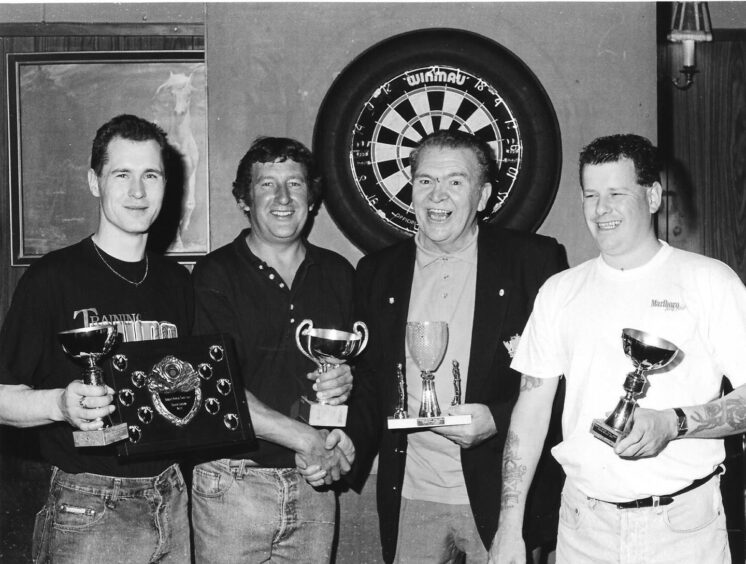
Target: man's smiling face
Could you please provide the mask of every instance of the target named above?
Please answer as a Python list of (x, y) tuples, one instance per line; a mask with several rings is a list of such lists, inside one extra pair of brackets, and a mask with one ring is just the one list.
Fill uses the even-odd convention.
[(160, 147), (154, 140), (134, 141), (115, 136), (109, 143), (106, 152), (107, 157), (99, 176), (91, 169), (88, 174), (89, 188), (93, 195), (100, 199), (100, 222), (107, 232), (140, 236), (146, 234), (160, 212), (165, 190), (165, 176)]
[(660, 204), (660, 186), (657, 182), (648, 187), (639, 185), (633, 160), (624, 158), (618, 161), (585, 166), (582, 173), (582, 184), (583, 210), (588, 228), (603, 256), (608, 259), (612, 259), (611, 264), (634, 254), (655, 238), (653, 223), (653, 216)]
[(423, 236), (422, 242), (424, 247), (437, 252), (450, 253), (460, 250), (476, 230), (476, 216), (479, 211), (483, 210), (491, 192), (490, 182), (482, 182), (482, 174), (476, 157), (471, 149), (439, 147), (428, 147), (423, 149), (418, 160), (418, 165), (413, 177), (413, 205), (419, 228)]
[(249, 208), (251, 227), (254, 235), (266, 243), (292, 243), (300, 238), (308, 217), (309, 205), (309, 193), (305, 168), (297, 162), (289, 160), (261, 163), (253, 163), (252, 168), (252, 183), (249, 202), (243, 202)]

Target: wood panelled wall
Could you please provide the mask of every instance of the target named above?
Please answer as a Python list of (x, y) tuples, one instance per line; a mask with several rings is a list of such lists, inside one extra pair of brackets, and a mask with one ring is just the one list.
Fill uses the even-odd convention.
[[(23, 24), (19, 25), (0, 25), (0, 95), (3, 100), (0, 124), (0, 172), (0, 324), (4, 319), (14, 290), (25, 268), (10, 268), (10, 229), (8, 153), (8, 135), (6, 53), (92, 51), (169, 50), (204, 50), (203, 25), (109, 25)], [(41, 506), (46, 495), (49, 468), (38, 459), (35, 444), (35, 430), (24, 431), (0, 426), (0, 562), (9, 564), (30, 562), (31, 537), (35, 513)]]
[[(659, 71), (659, 145), (665, 161), (662, 179), (665, 191), (665, 207), (659, 215), (659, 229), (661, 236), (674, 246), (719, 259), (732, 267), (746, 284), (746, 31), (715, 32), (715, 42), (696, 44), (696, 64), (699, 71), (694, 78), (694, 84), (687, 90), (679, 90), (672, 85), (671, 78), (679, 78), (683, 55), (682, 45), (663, 43), (658, 48)], [(721, 481), (733, 562), (744, 562), (744, 499), (746, 479), (743, 456), (744, 435), (726, 437), (726, 472)]]
[(696, 44), (697, 69), (693, 86), (687, 91), (678, 90), (670, 83), (670, 77), (680, 76), (678, 72), (682, 65), (682, 50), (680, 45), (664, 45), (659, 51), (660, 68), (659, 95), (660, 146), (669, 163), (664, 178), (668, 192), (666, 212), (661, 218), (661, 230), (672, 244), (699, 252), (726, 262), (746, 281), (746, 32), (733, 32), (717, 38), (711, 43)]

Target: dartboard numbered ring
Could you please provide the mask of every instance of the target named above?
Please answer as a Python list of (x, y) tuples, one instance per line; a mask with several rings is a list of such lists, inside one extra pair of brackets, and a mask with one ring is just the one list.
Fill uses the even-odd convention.
[(535, 231), (546, 216), (556, 195), (561, 169), (561, 137), (552, 103), (532, 71), (510, 51), (486, 37), (455, 29), (427, 29), (399, 35), (375, 45), (352, 61), (335, 80), (318, 112), (313, 145), (324, 175), (327, 208), (346, 235), (366, 252), (381, 248), (416, 233), (417, 226), (412, 207), (412, 191), (409, 155), (422, 137), (438, 129), (458, 129), (473, 133), (488, 142), (495, 152), (497, 163), (491, 198), (481, 219), (515, 229)]

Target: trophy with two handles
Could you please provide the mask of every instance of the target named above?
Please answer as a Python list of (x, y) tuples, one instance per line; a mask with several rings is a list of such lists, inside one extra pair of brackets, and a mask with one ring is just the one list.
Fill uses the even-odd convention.
[[(330, 366), (337, 367), (358, 355), (365, 349), (368, 339), (368, 329), (364, 322), (358, 321), (353, 324), (353, 331), (349, 332), (333, 329), (315, 328), (312, 320), (306, 318), (296, 327), (296, 344), (301, 353), (316, 364), (320, 372), (327, 372)], [(348, 405), (330, 405), (323, 400), (315, 401), (303, 396), (299, 399), (298, 414), (299, 418), (314, 427), (344, 427), (346, 423)]]

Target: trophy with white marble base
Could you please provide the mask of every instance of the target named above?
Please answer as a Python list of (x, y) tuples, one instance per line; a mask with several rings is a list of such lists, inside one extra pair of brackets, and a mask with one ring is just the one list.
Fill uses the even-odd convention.
[[(353, 324), (353, 333), (332, 329), (326, 329), (314, 328), (312, 319), (305, 319), (298, 326), (296, 330), (296, 344), (302, 354), (316, 363), (322, 373), (327, 372), (329, 366), (335, 367), (360, 354), (367, 345), (368, 335), (368, 329), (364, 322), (358, 321)], [(344, 427), (346, 423), (348, 405), (329, 405), (324, 400), (314, 401), (303, 395), (298, 402), (298, 417), (312, 426), (319, 427)]]

